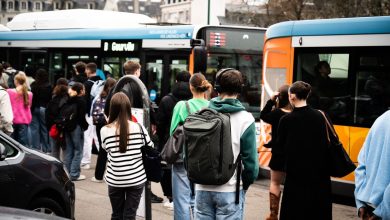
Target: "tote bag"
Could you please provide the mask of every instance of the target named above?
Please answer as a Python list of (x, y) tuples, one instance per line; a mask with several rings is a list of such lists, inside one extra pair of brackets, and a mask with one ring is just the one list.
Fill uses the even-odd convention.
[(329, 149), (330, 157), (330, 166), (329, 170), (332, 177), (343, 177), (349, 174), (355, 170), (356, 166), (350, 158), (346, 151), (345, 150), (336, 133), (333, 126), (322, 111), (320, 111), (324, 118), (326, 123), (326, 129)]
[(143, 162), (144, 167), (147, 178), (148, 181), (159, 182), (161, 181), (161, 172), (162, 174), (161, 165), (161, 157), (158, 151), (152, 147), (148, 146), (146, 140), (145, 135), (142, 128), (140, 124), (138, 124), (144, 140), (144, 145), (141, 149)]

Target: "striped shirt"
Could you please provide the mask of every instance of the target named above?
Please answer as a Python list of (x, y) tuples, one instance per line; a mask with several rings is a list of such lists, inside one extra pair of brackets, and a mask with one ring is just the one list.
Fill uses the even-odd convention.
[(129, 121), (129, 128), (130, 132), (128, 138), (128, 143), (126, 152), (122, 153), (119, 150), (119, 135), (116, 134), (116, 126), (104, 126), (101, 130), (102, 147), (107, 151), (107, 158), (108, 160), (106, 172), (104, 178), (107, 184), (114, 187), (126, 187), (139, 185), (144, 183), (147, 181), (142, 159), (141, 147), (144, 145), (146, 140), (147, 145), (153, 147), (153, 143), (150, 138), (145, 128), (142, 125), (143, 132), (145, 135), (145, 140), (138, 124)]

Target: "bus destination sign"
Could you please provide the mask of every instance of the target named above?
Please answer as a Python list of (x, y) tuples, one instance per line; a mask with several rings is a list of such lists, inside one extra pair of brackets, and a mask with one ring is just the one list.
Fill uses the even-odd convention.
[(106, 41), (102, 40), (101, 45), (103, 52), (111, 52), (118, 53), (131, 52), (135, 52), (139, 51), (141, 41), (133, 40), (129, 41), (129, 40), (124, 41), (122, 40), (114, 40)]

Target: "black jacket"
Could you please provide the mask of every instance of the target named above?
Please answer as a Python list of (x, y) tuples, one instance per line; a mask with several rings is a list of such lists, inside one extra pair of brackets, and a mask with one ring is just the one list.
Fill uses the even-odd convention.
[(35, 82), (34, 81), (31, 85), (31, 91), (33, 94), (33, 96), (31, 108), (32, 109), (39, 107), (44, 107), (46, 108), (51, 99), (52, 88), (50, 84), (48, 83), (41, 85), (39, 85)]
[(67, 102), (66, 105), (76, 105), (77, 107), (77, 111), (75, 119), (70, 122), (73, 123), (74, 123), (80, 126), (84, 131), (88, 128), (88, 124), (85, 118), (86, 110), (86, 102), (84, 97), (76, 96), (74, 97), (70, 97)]
[(61, 94), (54, 96), (53, 97), (48, 104), (45, 114), (46, 120), (46, 125), (49, 130), (53, 124), (58, 120), (60, 116), (60, 112), (61, 108), (65, 105), (68, 99), (68, 94), (66, 93), (62, 93), (64, 94)]
[(158, 150), (161, 151), (169, 137), (169, 133), (171, 122), (174, 107), (178, 101), (192, 99), (192, 95), (189, 88), (189, 83), (181, 82), (177, 82), (173, 87), (172, 92), (162, 98), (158, 110), (156, 118), (157, 132), (159, 139), (159, 146)]

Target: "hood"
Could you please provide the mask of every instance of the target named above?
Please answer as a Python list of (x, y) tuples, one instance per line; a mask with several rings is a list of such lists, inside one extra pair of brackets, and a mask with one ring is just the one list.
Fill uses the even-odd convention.
[(211, 99), (209, 104), (209, 108), (216, 110), (219, 112), (224, 113), (233, 113), (245, 110), (244, 106), (241, 103), (238, 99), (230, 99), (232, 98), (224, 99), (219, 98), (221, 97), (217, 97), (213, 99)]
[(174, 85), (173, 84), (172, 93), (173, 95), (180, 100), (187, 100), (192, 98), (192, 94), (189, 87), (189, 83), (185, 82), (179, 82)]

